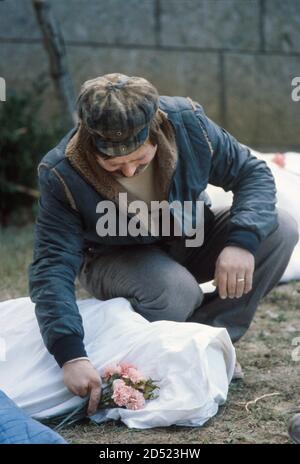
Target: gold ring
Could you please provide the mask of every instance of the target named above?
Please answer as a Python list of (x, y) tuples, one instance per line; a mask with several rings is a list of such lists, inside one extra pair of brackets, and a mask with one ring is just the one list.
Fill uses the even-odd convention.
[(240, 282), (245, 281), (245, 278), (238, 278), (237, 281)]

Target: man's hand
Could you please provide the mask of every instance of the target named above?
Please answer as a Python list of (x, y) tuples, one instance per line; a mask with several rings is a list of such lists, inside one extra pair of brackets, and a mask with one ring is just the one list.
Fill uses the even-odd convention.
[(247, 293), (252, 289), (252, 283), (255, 264), (254, 256), (248, 250), (235, 246), (227, 246), (221, 252), (216, 262), (214, 281), (218, 288), (220, 298), (238, 298)]
[(89, 360), (80, 360), (69, 363), (65, 363), (63, 367), (64, 371), (64, 383), (73, 394), (81, 397), (90, 396), (87, 412), (88, 415), (92, 415), (96, 412), (101, 396), (101, 386), (102, 384), (100, 376), (96, 369), (93, 367)]

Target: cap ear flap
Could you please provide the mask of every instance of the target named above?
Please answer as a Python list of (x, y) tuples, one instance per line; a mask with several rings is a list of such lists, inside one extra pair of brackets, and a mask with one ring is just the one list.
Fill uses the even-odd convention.
[(76, 105), (78, 115), (81, 120), (82, 118), (82, 94), (79, 94), (76, 101), (75, 105)]
[(78, 116), (81, 120), (82, 118), (82, 110), (81, 106), (78, 106), (77, 109)]
[(82, 119), (83, 117), (83, 111), (82, 107), (85, 101), (86, 93), (88, 89), (84, 83), (81, 87), (75, 103), (75, 105), (76, 105), (79, 118)]

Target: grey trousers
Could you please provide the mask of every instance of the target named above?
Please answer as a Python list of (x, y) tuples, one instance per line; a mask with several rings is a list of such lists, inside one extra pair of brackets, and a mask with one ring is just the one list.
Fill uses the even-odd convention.
[(150, 321), (165, 320), (195, 322), (226, 328), (233, 342), (241, 338), (249, 327), (260, 301), (279, 281), (285, 270), (298, 239), (298, 226), (293, 217), (283, 209), (278, 209), (279, 227), (261, 243), (256, 253), (252, 290), (241, 297), (221, 299), (217, 290), (211, 293), (203, 293), (198, 284), (213, 280), (216, 260), (224, 247), (230, 208), (214, 209), (215, 220), (205, 235), (204, 244), (200, 247), (185, 247), (185, 241), (181, 238), (162, 244), (118, 247), (110, 254), (90, 255), (86, 256), (79, 275), (79, 281), (90, 294), (99, 299), (105, 300), (117, 297), (124, 297), (130, 301), (134, 310)]

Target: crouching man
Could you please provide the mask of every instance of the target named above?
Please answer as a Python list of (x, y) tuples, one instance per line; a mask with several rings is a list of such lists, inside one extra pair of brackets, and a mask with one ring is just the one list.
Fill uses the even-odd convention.
[[(197, 322), (226, 328), (233, 342), (238, 341), (248, 329), (259, 302), (279, 281), (287, 265), (298, 238), (297, 223), (288, 213), (275, 207), (276, 193), (273, 177), (265, 162), (252, 155), (248, 149), (206, 116), (201, 105), (187, 97), (159, 95), (155, 87), (146, 79), (113, 73), (83, 83), (77, 102), (79, 122), (41, 161), (38, 168), (41, 196), (36, 224), (34, 258), (29, 270), (30, 296), (36, 304), (36, 315), (45, 345), (64, 372), (65, 385), (76, 395), (90, 396), (88, 413), (95, 412), (101, 393), (101, 383), (99, 375), (90, 362), (84, 346), (84, 329), (75, 299), (74, 282), (77, 275), (82, 285), (94, 296), (102, 300), (123, 296), (130, 301), (134, 310), (150, 321), (164, 320)], [(129, 205), (138, 200), (149, 206), (154, 201), (181, 204), (188, 201), (193, 207), (200, 199), (203, 204), (201, 226), (204, 232), (201, 244), (188, 246), (185, 231), (194, 227), (197, 208), (192, 207), (186, 219), (188, 224), (180, 236), (174, 232), (180, 215), (172, 213), (170, 234), (165, 235), (160, 227), (155, 234), (146, 233), (149, 223), (147, 214), (140, 214), (131, 234), (130, 227), (121, 230), (119, 218), (127, 225), (134, 219)], [(231, 208), (213, 209), (205, 190), (209, 183), (234, 193)], [(114, 206), (115, 224), (108, 226), (106, 233), (99, 234), (99, 220), (104, 214), (103, 201)], [(216, 291), (204, 296), (198, 284), (215, 279)], [(142, 225), (143, 233), (137, 233), (138, 225)]]

